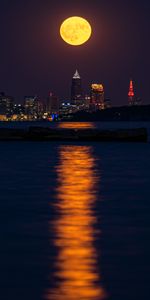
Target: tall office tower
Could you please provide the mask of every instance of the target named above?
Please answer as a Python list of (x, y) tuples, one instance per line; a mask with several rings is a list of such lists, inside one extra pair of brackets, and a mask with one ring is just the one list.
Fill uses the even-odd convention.
[(72, 79), (71, 92), (71, 104), (75, 105), (79, 105), (82, 104), (82, 91), (81, 78), (77, 70), (76, 71)]
[(49, 114), (58, 114), (59, 110), (59, 107), (60, 105), (58, 97), (56, 96), (51, 92), (50, 93), (47, 99), (46, 108), (46, 112)]
[(101, 110), (105, 108), (104, 97), (104, 86), (101, 84), (95, 84), (95, 83), (91, 85), (91, 100), (90, 105), (91, 109), (96, 110)]
[(128, 96), (128, 105), (130, 106), (135, 105), (135, 97), (133, 85), (133, 81), (131, 79), (130, 81), (129, 89)]

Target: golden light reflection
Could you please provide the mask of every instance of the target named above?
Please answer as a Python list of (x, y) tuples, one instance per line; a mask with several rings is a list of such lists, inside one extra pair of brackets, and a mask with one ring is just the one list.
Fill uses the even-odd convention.
[(66, 129), (66, 128), (70, 129), (68, 128), (73, 129), (90, 129), (95, 128), (95, 127), (94, 123), (88, 122), (65, 122), (67, 123), (60, 122), (59, 124), (59, 128)]
[(97, 261), (97, 254), (94, 246), (95, 234), (94, 225), (96, 220), (93, 207), (96, 199), (96, 194), (98, 179), (95, 169), (95, 161), (92, 155), (92, 148), (88, 146), (60, 146), (60, 162), (56, 170), (58, 175), (58, 181), (57, 196), (56, 209), (59, 213), (59, 218), (53, 223), (56, 238), (54, 242), (56, 247), (58, 248), (58, 255), (57, 260), (55, 263), (55, 278), (57, 278), (56, 287), (49, 291), (47, 295), (47, 300), (100, 300), (105, 298), (105, 293), (101, 283), (101, 279), (98, 271), (96, 267)]

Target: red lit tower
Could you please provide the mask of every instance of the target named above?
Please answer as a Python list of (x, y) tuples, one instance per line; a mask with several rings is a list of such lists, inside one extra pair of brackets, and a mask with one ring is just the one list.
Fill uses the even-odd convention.
[(133, 82), (134, 81), (130, 80), (129, 90), (128, 95), (128, 105), (130, 106), (135, 105), (135, 96), (134, 98), (135, 94), (134, 93)]

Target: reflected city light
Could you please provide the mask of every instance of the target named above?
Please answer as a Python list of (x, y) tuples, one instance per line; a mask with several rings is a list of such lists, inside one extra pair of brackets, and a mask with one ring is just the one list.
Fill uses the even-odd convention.
[(46, 299), (64, 300), (100, 300), (105, 298), (105, 292), (102, 286), (100, 275), (96, 265), (98, 264), (96, 250), (94, 247), (95, 234), (94, 225), (97, 221), (94, 212), (94, 207), (96, 196), (98, 180), (99, 180), (95, 170), (95, 160), (92, 154), (92, 147), (88, 146), (60, 146), (60, 162), (56, 169), (58, 176), (57, 201), (55, 207), (58, 212), (58, 216), (53, 225), (54, 227), (55, 236), (54, 243), (58, 250), (58, 255), (55, 264), (55, 279), (56, 277), (55, 287), (48, 291)]
[(61, 122), (57, 125), (59, 125), (59, 128), (66, 129), (90, 129), (95, 128), (95, 124), (91, 122)]

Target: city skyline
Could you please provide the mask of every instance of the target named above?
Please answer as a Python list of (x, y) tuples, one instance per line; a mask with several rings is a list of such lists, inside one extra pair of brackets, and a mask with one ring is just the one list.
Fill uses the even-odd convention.
[[(19, 103), (24, 94), (44, 96), (48, 91), (53, 90), (55, 94), (57, 93), (59, 98), (67, 98), (71, 95), (67, 87), (72, 73), (75, 69), (79, 69), (83, 79), (83, 86), (88, 89), (89, 82), (104, 82), (107, 95), (115, 105), (126, 105), (126, 92), (128, 88), (129, 78), (133, 78), (136, 85), (137, 97), (141, 97), (146, 105), (149, 103), (149, 74), (150, 60), (149, 56), (150, 44), (148, 40), (150, 23), (148, 12), (150, 8), (150, 4), (147, 0), (141, 1), (126, 1), (124, 4), (119, 1), (93, 1), (83, 0), (78, 3), (71, 1), (63, 0), (61, 4), (57, 0), (52, 4), (49, 2), (45, 3), (39, 2), (33, 0), (28, 3), (24, 0), (13, 3), (9, 1), (1, 1), (0, 6), (0, 35), (2, 43), (0, 51), (0, 64), (1, 68), (0, 81), (0, 90), (14, 96)], [(70, 46), (64, 43), (60, 37), (59, 30), (62, 21), (66, 18), (73, 15), (79, 15), (84, 17), (89, 21), (92, 26), (92, 35), (90, 39), (86, 44), (76, 48)]]
[[(88, 113), (92, 114), (93, 118), (97, 118), (97, 113), (104, 110), (108, 109), (106, 115), (114, 120), (122, 118), (122, 113), (119, 108), (127, 113), (133, 112), (132, 107), (139, 107), (141, 112), (140, 115), (139, 110), (135, 110), (139, 115), (137, 118), (144, 118), (149, 119), (147, 113), (145, 115), (145, 108), (147, 107), (149, 112), (150, 103), (149, 105), (145, 105), (140, 97), (137, 97), (136, 92), (134, 89), (134, 83), (132, 79), (130, 79), (126, 105), (119, 106), (115, 106), (107, 95), (104, 84), (99, 82), (94, 82), (90, 83), (90, 93), (87, 94), (83, 93), (82, 84), (82, 78), (77, 69), (72, 77), (70, 88), (70, 99), (59, 99), (57, 95), (51, 91), (49, 93), (46, 97), (41, 98), (39, 95), (29, 95), (24, 96), (23, 103), (17, 103), (13, 97), (7, 95), (3, 92), (0, 93), (0, 121), (4, 121), (45, 120), (63, 120), (73, 118), (73, 115), (81, 112), (83, 119), (87, 112)], [(113, 116), (110, 115), (113, 111)], [(127, 120), (129, 116), (126, 115)], [(132, 110), (128, 110), (129, 107)], [(104, 117), (101, 115), (102, 119)]]
[[(59, 98), (58, 93), (58, 92), (53, 90), (53, 88), (47, 92), (45, 91), (44, 95), (32, 94), (27, 93), (21, 97), (20, 96), (20, 101), (16, 101), (19, 99), (16, 99), (14, 95), (10, 95), (7, 91), (0, 91), (0, 93), (8, 96), (13, 98), (16, 104), (23, 104), (26, 97), (39, 97), (43, 102), (47, 101), (47, 98), (51, 93), (58, 97), (60, 102), (68, 101), (73, 104), (74, 100), (76, 99), (72, 99), (77, 96), (73, 94), (80, 91), (79, 95), (77, 97), (82, 98), (84, 98), (91, 95), (91, 87), (93, 84), (97, 84), (101, 85), (105, 88), (105, 84), (102, 80), (102, 82), (98, 81), (88, 83), (88, 88), (86, 91), (84, 85), (83, 86), (84, 78), (82, 81), (82, 75), (81, 77), (77, 69), (76, 69), (73, 74), (70, 80), (70, 86), (68, 82), (68, 89), (67, 87), (68, 93), (68, 97), (64, 98), (60, 96)], [(140, 99), (141, 103), (142, 104), (146, 104), (144, 105), (150, 104), (150, 101), (146, 103), (141, 99), (141, 95), (137, 95), (137, 88), (136, 84), (134, 80), (130, 78), (128, 82), (128, 86), (126, 92), (126, 102), (122, 104), (118, 105), (115, 105), (115, 102), (113, 102), (111, 97), (109, 97), (114, 107), (115, 106), (125, 106), (129, 104), (129, 93), (131, 84), (133, 85), (134, 82), (134, 98), (139, 99)], [(109, 90), (106, 92), (106, 96), (108, 99)], [(77, 87), (76, 84), (77, 80), (78, 82)], [(75, 82), (75, 86), (74, 88), (74, 84)]]

